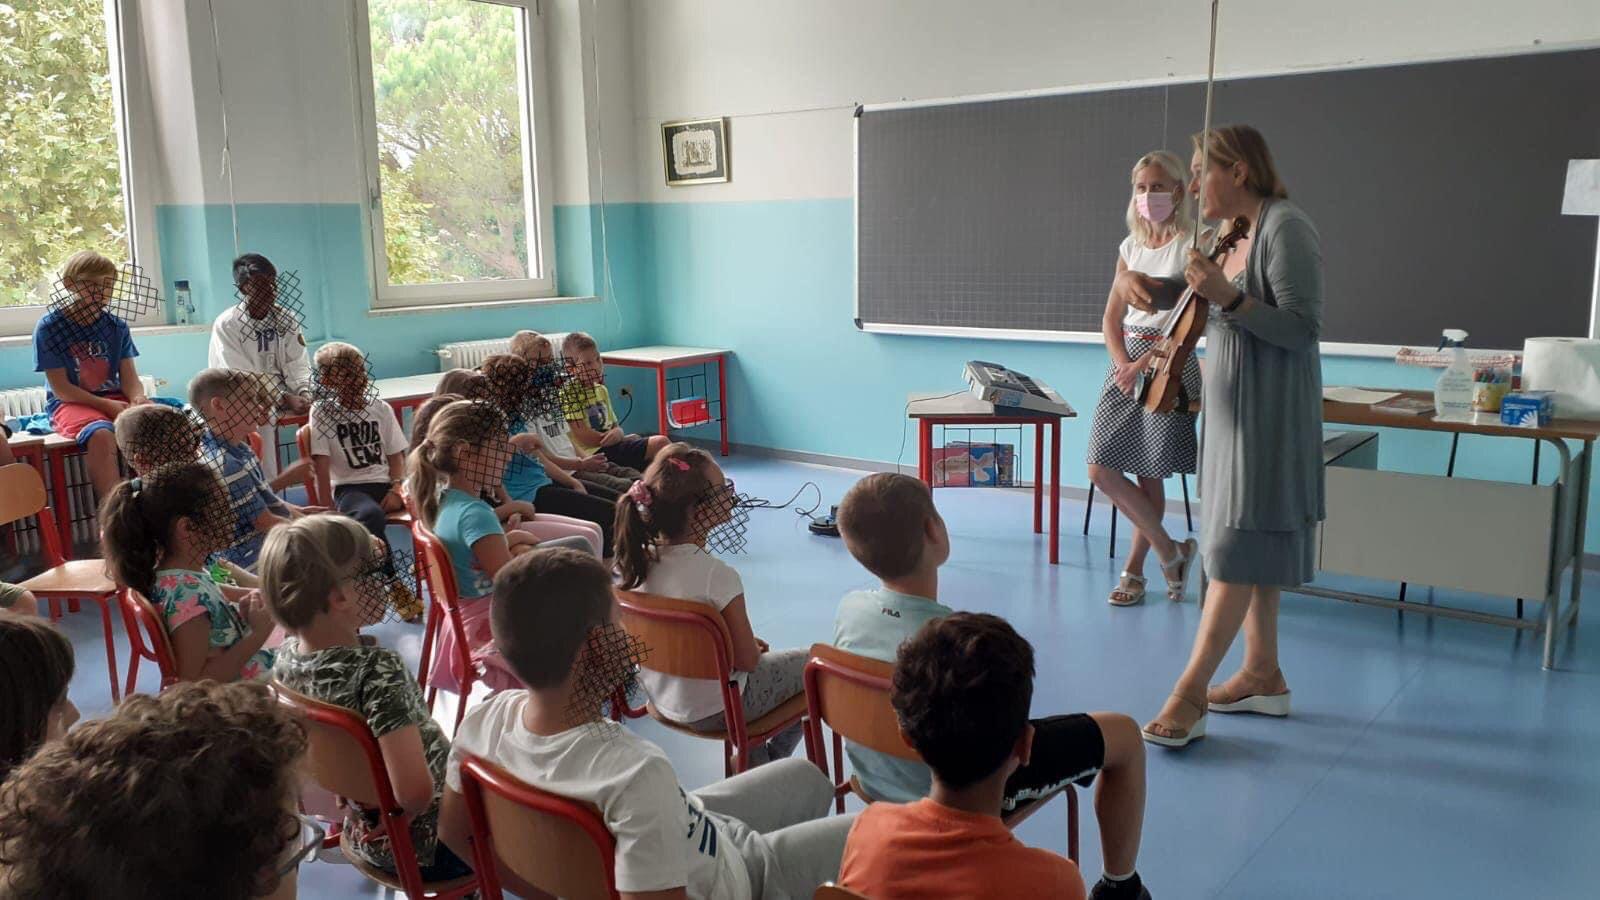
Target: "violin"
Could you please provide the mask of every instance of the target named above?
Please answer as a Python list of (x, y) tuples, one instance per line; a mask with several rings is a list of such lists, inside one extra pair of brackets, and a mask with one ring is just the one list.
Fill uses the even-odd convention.
[[(1198, 398), (1189, 398), (1182, 379), (1184, 369), (1206, 327), (1210, 303), (1191, 287), (1186, 288), (1169, 314), (1162, 330), (1162, 336), (1149, 354), (1146, 368), (1140, 373), (1135, 391), (1138, 401), (1151, 413), (1191, 412), (1198, 409)], [(1242, 217), (1234, 219), (1229, 231), (1216, 242), (1209, 256), (1212, 262), (1219, 262), (1249, 233), (1249, 221)]]

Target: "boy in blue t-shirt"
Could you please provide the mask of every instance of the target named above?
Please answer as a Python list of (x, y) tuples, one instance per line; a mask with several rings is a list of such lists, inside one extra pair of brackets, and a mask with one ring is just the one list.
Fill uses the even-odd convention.
[(34, 331), (35, 371), (44, 373), (48, 386), (46, 410), (55, 433), (74, 439), (84, 449), (90, 478), (98, 497), (106, 496), (120, 479), (113, 422), (127, 407), (148, 403), (133, 360), (138, 354), (126, 322), (106, 310), (115, 289), (118, 273), (114, 262), (93, 251), (82, 251), (69, 258), (61, 271), (61, 282), (69, 301), (53, 308), (40, 319)]
[(248, 569), (254, 567), (268, 529), (318, 509), (290, 505), (271, 490), (259, 461), (245, 440), (267, 419), (272, 406), (271, 397), (257, 374), (213, 367), (198, 374), (190, 384), (190, 403), (207, 424), (200, 443), (200, 460), (214, 469), (223, 481), (234, 520), (233, 544), (218, 554), (223, 559)]

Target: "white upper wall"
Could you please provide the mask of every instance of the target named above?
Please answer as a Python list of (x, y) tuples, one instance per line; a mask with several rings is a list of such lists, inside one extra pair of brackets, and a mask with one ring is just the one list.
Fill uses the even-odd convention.
[[(360, 203), (365, 195), (353, 25), (354, 0), (213, 0), (217, 17), (215, 39), (209, 4), (176, 0), (147, 0), (140, 8), (158, 142), (159, 204), (228, 203), (229, 191), (222, 166), (224, 108), (235, 198), (239, 203)], [(628, 7), (618, 0), (544, 0), (547, 73), (554, 203), (588, 203), (598, 183), (597, 132), (626, 136), (634, 120), (630, 91)], [(619, 139), (606, 160), (607, 195), (616, 181), (624, 195), (633, 195), (636, 167), (631, 142)], [(596, 107), (591, 46), (600, 47), (602, 102)], [(222, 61), (219, 87), (216, 45)]]
[[(1149, 0), (1140, 4), (1098, 0), (759, 0), (636, 0), (632, 13), (639, 199), (650, 201), (728, 201), (850, 196), (852, 192), (851, 108), (854, 104), (957, 96), (1172, 77), (1203, 77), (1206, 67), (1209, 5), (1201, 0)], [(1340, 0), (1222, 0), (1217, 54), (1219, 75), (1445, 58), (1600, 40), (1600, 3), (1595, 0)], [(665, 187), (658, 125), (665, 120), (731, 115), (732, 183), (676, 188)]]

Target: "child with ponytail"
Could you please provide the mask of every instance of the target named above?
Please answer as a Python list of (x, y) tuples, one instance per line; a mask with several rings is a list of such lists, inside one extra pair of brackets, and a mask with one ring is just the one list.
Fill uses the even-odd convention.
[(147, 475), (121, 482), (109, 493), (100, 512), (103, 554), (113, 580), (121, 587), (141, 592), (162, 615), (181, 681), (208, 679), (222, 682), (269, 677), (274, 653), (265, 646), (274, 629), (270, 612), (257, 592), (235, 589), (232, 599), (210, 574), (208, 557), (229, 545), (234, 523), (225, 489), (212, 468), (197, 462), (169, 465)]
[[(493, 508), (481, 498), (485, 490), (499, 483), (512, 452), (505, 419), (494, 407), (478, 401), (456, 400), (433, 411), (426, 423), (426, 434), (409, 457), (407, 490), (422, 523), (438, 538), (448, 554), (454, 573), (471, 658), (485, 667), (485, 682), (494, 690), (521, 687), (494, 649), (489, 619), (489, 602), (495, 574), (512, 558), (512, 546)], [(460, 666), (454, 628), (443, 628), (435, 645), (429, 680), (436, 687), (458, 693), (466, 674)], [(543, 546), (566, 546), (588, 551), (591, 544), (582, 537), (563, 537), (544, 542)], [(530, 546), (540, 542), (524, 532), (518, 542)]]
[[(707, 534), (730, 518), (722, 498), (734, 488), (708, 453), (683, 442), (666, 445), (617, 506), (615, 533), (617, 560), (622, 588), (702, 603), (718, 609), (732, 637), (733, 664), (746, 718), (753, 721), (803, 692), (803, 670), (807, 655), (805, 648), (775, 651), (753, 634), (739, 573), (706, 551)], [(660, 714), (700, 732), (726, 728), (720, 688), (714, 680), (674, 677), (650, 670), (647, 656), (640, 680)], [(750, 754), (753, 766), (789, 756), (803, 735), (798, 723)]]

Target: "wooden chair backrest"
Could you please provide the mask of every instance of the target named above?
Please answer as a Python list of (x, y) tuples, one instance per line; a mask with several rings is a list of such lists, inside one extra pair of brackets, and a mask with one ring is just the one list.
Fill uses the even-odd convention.
[(617, 589), (619, 622), (629, 634), (643, 642), (647, 651), (641, 665), (646, 669), (677, 677), (724, 681), (731, 677), (733, 653), (731, 633), (719, 611), (708, 604), (641, 592)]
[(611, 900), (617, 896), (614, 887), (615, 843), (596, 807), (532, 787), (493, 763), (469, 755), (462, 760), (461, 775), (464, 793), (473, 792), (481, 799), (489, 841), (501, 869), (511, 872), (522, 881), (569, 900)]
[(845, 887), (831, 883), (827, 883), (818, 887), (813, 896), (813, 900), (871, 900), (864, 895)]
[(46, 506), (47, 498), (44, 483), (38, 472), (31, 466), (19, 463), (0, 467), (0, 524), (6, 524), (34, 515)]
[(309, 745), (305, 764), (309, 773), (325, 789), (342, 797), (376, 808), (395, 808), (387, 774), (377, 742), (366, 722), (353, 711), (308, 697), (273, 681), (272, 687), (280, 702), (300, 715), (307, 733)]
[(310, 425), (306, 424), (299, 427), (296, 431), (295, 439), (299, 458), (307, 461), (312, 464), (306, 469), (306, 475), (303, 485), (306, 492), (308, 505), (316, 506), (332, 504), (332, 498), (322, 498), (318, 497), (315, 465), (312, 459), (310, 439)]
[(890, 702), (893, 668), (892, 664), (840, 650), (830, 645), (819, 643), (811, 646), (804, 677), (807, 694), (812, 698), (820, 720), (854, 744), (903, 759), (920, 762), (922, 757), (901, 737), (896, 714)]

